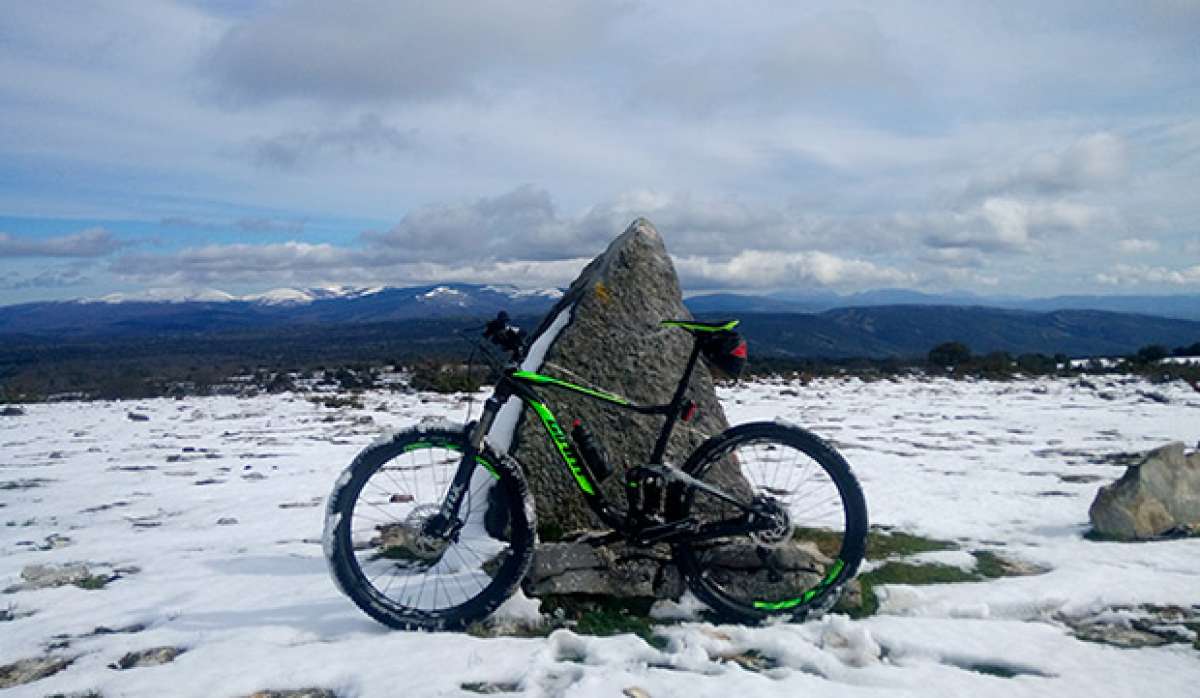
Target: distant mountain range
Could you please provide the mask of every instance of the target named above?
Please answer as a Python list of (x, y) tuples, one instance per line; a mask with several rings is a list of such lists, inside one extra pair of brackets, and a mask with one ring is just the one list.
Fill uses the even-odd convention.
[(1200, 321), (1200, 295), (1172, 295), (1160, 296), (1138, 295), (1109, 296), (1095, 295), (1074, 295), (1039, 298), (1023, 298), (1008, 296), (982, 296), (966, 293), (929, 294), (905, 289), (881, 289), (846, 295), (827, 293), (781, 293), (764, 296), (722, 293), (699, 295), (687, 299), (686, 303), (694, 313), (721, 312), (795, 312), (816, 313), (839, 308), (903, 305), (985, 307), (1044, 312), (1063, 310), (1093, 310), (1150, 315)]
[(962, 306), (895, 305), (836, 309), (814, 314), (743, 313), (740, 330), (750, 338), (752, 355), (799, 358), (922, 357), (935, 345), (950, 341), (963, 342), (976, 354), (1003, 351), (1016, 355), (1024, 353), (1067, 354), (1073, 357), (1129, 355), (1146, 345), (1159, 344), (1171, 349), (1200, 342), (1200, 322), (1143, 315), (1087, 310), (1063, 310), (1046, 313), (1008, 309)]
[(190, 295), (156, 299), (112, 295), (101, 298), (61, 302), (42, 302), (0, 307), (0, 334), (83, 336), (96, 336), (174, 332), (209, 332), (239, 329), (257, 329), (293, 325), (385, 322), (394, 320), (489, 317), (504, 309), (514, 316), (544, 314), (563, 293), (556, 289), (529, 291), (509, 287), (462, 284), (441, 284), (416, 287), (281, 289), (242, 297), (211, 290)]
[[(1129, 354), (1150, 343), (1174, 348), (1200, 342), (1200, 296), (1077, 296), (1040, 299), (986, 298), (964, 294), (933, 295), (903, 290), (879, 290), (845, 296), (830, 294), (781, 294), (767, 296), (709, 293), (685, 300), (696, 317), (740, 317), (756, 356), (823, 357), (922, 357), (932, 346), (945, 341), (963, 341), (976, 352), (1059, 353), (1081, 356)], [(94, 339), (187, 336), (219, 344), (222, 337), (318, 336), (331, 333), (335, 326), (375, 325), (381, 333), (400, 322), (409, 323), (404, 336), (425, 338), (436, 344), (442, 334), (505, 310), (530, 322), (544, 314), (563, 293), (557, 289), (529, 291), (510, 287), (463, 284), (442, 284), (414, 287), (283, 289), (241, 297), (213, 290), (190, 296), (151, 299), (116, 296), (79, 301), (34, 303), (0, 307), (0, 333), (8, 343), (85, 342)]]

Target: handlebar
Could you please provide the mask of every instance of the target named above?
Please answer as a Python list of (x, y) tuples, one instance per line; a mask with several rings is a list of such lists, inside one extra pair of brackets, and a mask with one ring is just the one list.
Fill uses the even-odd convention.
[(504, 311), (500, 311), (496, 317), (485, 326), (483, 336), (497, 346), (510, 353), (514, 361), (518, 361), (523, 353), (525, 336), (524, 332), (518, 327), (510, 323), (508, 314)]

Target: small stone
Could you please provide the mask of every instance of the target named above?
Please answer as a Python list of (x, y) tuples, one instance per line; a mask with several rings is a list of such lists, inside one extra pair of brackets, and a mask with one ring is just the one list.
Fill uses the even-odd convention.
[(650, 698), (650, 694), (645, 690), (639, 687), (633, 686), (625, 688), (621, 693), (628, 698)]
[(494, 694), (513, 693), (517, 693), (521, 692), (520, 685), (515, 683), (501, 682), (467, 682), (460, 685), (462, 690), (472, 693), (488, 695)]
[(115, 670), (126, 670), (135, 668), (156, 666), (169, 663), (187, 650), (170, 646), (163, 646), (125, 654), (121, 659), (108, 667)]
[(37, 564), (24, 567), (21, 572), (21, 576), (25, 583), (25, 587), (31, 589), (49, 588), (82, 583), (92, 577), (89, 567), (82, 563), (71, 563), (63, 566)]
[(26, 414), (23, 408), (13, 406), (6, 406), (0, 409), (0, 416), (11, 417), (18, 416), (22, 416)]
[(277, 690), (267, 690), (255, 692), (245, 698), (338, 698), (334, 692), (329, 689), (310, 687), (308, 688)]
[(235, 525), (239, 523), (238, 519), (234, 517), (222, 517), (217, 520), (216, 525)]
[(132, 412), (127, 413), (127, 418), (132, 421), (137, 421), (142, 422), (149, 421), (150, 417), (146, 415), (140, 413)]
[(1093, 623), (1080, 626), (1076, 628), (1076, 637), (1082, 640), (1112, 645), (1124, 648), (1154, 647), (1168, 644), (1167, 640), (1155, 634), (1136, 629), (1115, 624), (1099, 623)]

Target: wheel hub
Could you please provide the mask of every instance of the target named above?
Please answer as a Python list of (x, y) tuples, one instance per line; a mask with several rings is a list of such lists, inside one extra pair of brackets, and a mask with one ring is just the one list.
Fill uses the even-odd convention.
[(786, 542), (792, 538), (795, 526), (787, 509), (779, 500), (772, 498), (758, 500), (759, 510), (756, 517), (759, 517), (760, 527), (751, 533), (750, 537), (759, 545), (774, 546)]
[(423, 562), (433, 562), (439, 559), (450, 544), (450, 540), (426, 534), (426, 523), (440, 510), (436, 505), (431, 504), (415, 507), (403, 521), (376, 527), (380, 535), (371, 542), (380, 549), (384, 557), (399, 560), (415, 560)]

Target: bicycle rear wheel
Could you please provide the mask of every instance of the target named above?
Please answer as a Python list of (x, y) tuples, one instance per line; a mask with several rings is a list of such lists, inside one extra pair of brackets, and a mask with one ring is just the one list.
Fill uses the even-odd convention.
[(477, 465), (459, 512), (461, 527), (446, 540), (423, 535), (423, 524), (440, 509), (468, 444), (465, 428), (412, 428), (363, 450), (339, 478), (327, 505), (324, 541), (327, 560), (337, 586), (370, 617), (395, 629), (459, 629), (490, 614), (511, 595), (529, 568), (533, 550), (532, 502), (527, 507), (528, 489), (518, 465), (487, 450), (477, 456)]
[[(772, 616), (788, 616), (797, 621), (833, 606), (843, 585), (855, 575), (864, 554), (868, 524), (866, 507), (861, 488), (845, 460), (823, 440), (800, 428), (771, 421), (736, 426), (702, 444), (683, 467), (686, 473), (737, 495), (745, 504), (754, 501), (770, 513), (771, 527), (752, 533), (674, 545), (674, 559), (694, 593), (721, 617), (737, 622), (756, 623)], [(699, 489), (675, 487), (668, 494), (668, 515), (674, 520), (691, 517), (701, 524), (738, 520), (744, 511)]]

